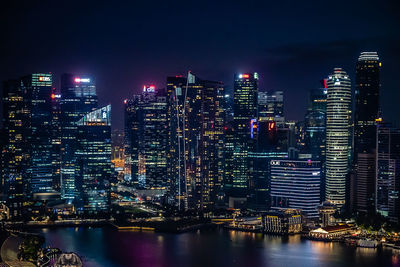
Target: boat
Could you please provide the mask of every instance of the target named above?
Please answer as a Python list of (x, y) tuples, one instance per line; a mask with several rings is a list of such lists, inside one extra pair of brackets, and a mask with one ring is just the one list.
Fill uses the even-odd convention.
[(370, 248), (374, 248), (378, 247), (379, 243), (378, 241), (369, 239), (361, 239), (357, 240), (357, 246), (360, 247)]

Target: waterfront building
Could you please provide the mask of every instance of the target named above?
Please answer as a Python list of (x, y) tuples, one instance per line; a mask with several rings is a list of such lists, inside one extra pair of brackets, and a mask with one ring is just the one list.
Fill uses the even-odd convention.
[(333, 73), (328, 77), (327, 84), (327, 103), (326, 142), (326, 200), (336, 205), (341, 209), (346, 203), (346, 180), (349, 169), (349, 148), (350, 128), (351, 106), (351, 84), (350, 79), (346, 72), (340, 68), (335, 68)]
[(324, 239), (326, 240), (331, 239), (335, 239), (343, 237), (344, 235), (348, 235), (352, 230), (354, 228), (346, 224), (342, 224), (344, 225), (337, 225), (327, 226), (320, 228), (315, 229), (310, 231), (309, 236), (316, 239)]
[(111, 105), (109, 105), (95, 110), (85, 115), (77, 122), (78, 130), (78, 148), (76, 152), (77, 161), (76, 168), (76, 185), (79, 196), (77, 203), (78, 211), (87, 214), (101, 214), (108, 213), (110, 204), (110, 186), (109, 181), (111, 177)]
[(282, 159), (270, 161), (270, 172), (271, 208), (274, 209), (284, 208), (301, 209), (303, 214), (310, 220), (315, 220), (319, 217), (317, 209), (320, 203), (321, 161)]
[(356, 208), (358, 212), (375, 212), (375, 164), (372, 164), (376, 156), (376, 121), (379, 111), (380, 71), (381, 63), (376, 52), (362, 52), (358, 59), (356, 66), (356, 76), (354, 126), (354, 167), (357, 171), (354, 177), (356, 178), (355, 185), (357, 189), (355, 192)]
[(95, 82), (94, 78), (86, 75), (63, 74), (61, 77), (61, 98), (60, 102), (61, 112), (60, 116), (61, 134), (61, 198), (71, 205), (78, 194), (76, 183), (75, 171), (77, 167), (77, 157), (76, 152), (78, 148), (78, 127), (77, 123), (88, 113), (96, 109), (98, 104)]
[(299, 233), (302, 231), (302, 216), (300, 210), (292, 209), (282, 209), (282, 210), (266, 212), (262, 217), (262, 221), (264, 232), (283, 235)]
[(246, 73), (244, 74), (235, 74), (234, 79), (234, 120), (235, 136), (236, 134), (233, 156), (234, 162), (232, 188), (232, 195), (230, 197), (246, 199), (248, 193), (249, 171), (248, 152), (254, 150), (254, 140), (251, 139), (252, 120), (257, 118), (258, 112), (257, 113), (258, 101), (258, 73)]
[(390, 221), (398, 223), (400, 215), (399, 211), (400, 207), (399, 195), (400, 189), (400, 129), (392, 127), (389, 123), (379, 123), (377, 126), (377, 137), (376, 177), (376, 212), (389, 219)]

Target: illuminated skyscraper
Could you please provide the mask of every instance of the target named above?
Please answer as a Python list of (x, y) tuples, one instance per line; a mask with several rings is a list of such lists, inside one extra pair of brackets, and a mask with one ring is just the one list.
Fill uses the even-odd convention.
[[(326, 122), (326, 114), (327, 92), (327, 88), (324, 87), (319, 89), (310, 90), (309, 107), (307, 113), (305, 117), (305, 146), (306, 152), (311, 154), (313, 159), (323, 160), (325, 156)], [(327, 83), (323, 80), (325, 85)]]
[(308, 219), (318, 219), (319, 216), (317, 208), (320, 203), (320, 182), (321, 166), (320, 161), (302, 160), (295, 160), (282, 159), (278, 160), (273, 160), (270, 162), (271, 174), (271, 204), (272, 208), (290, 208), (301, 209)]
[(31, 148), (31, 171), (30, 190), (32, 193), (34, 198), (45, 199), (57, 196), (57, 193), (54, 189), (54, 185), (58, 182), (53, 180), (57, 178), (53, 176), (53, 128), (53, 98), (52, 100), (53, 92), (52, 86), (53, 84), (53, 78), (52, 74), (42, 73), (32, 74), (21, 79), (21, 86), (29, 93), (31, 100), (31, 134), (29, 140)]
[(376, 52), (362, 52), (356, 65), (356, 81), (355, 100), (354, 143), (354, 164), (357, 171), (355, 174), (356, 180), (356, 203), (357, 211), (364, 212), (375, 212), (375, 187), (376, 177), (375, 164), (371, 164), (374, 160), (376, 156), (376, 146), (375, 142), (376, 138), (376, 120), (379, 112), (380, 70), (381, 63)]
[(285, 159), (288, 155), (286, 146), (282, 147), (279, 143), (281, 136), (277, 133), (282, 129), (278, 129), (276, 122), (266, 118), (260, 118), (258, 119), (253, 119), (250, 132), (250, 137), (255, 141), (255, 147), (248, 153), (249, 171), (248, 200), (248, 207), (253, 209), (264, 210), (268, 210), (270, 207), (270, 160)]
[(28, 139), (29, 139), (31, 130), (31, 102), (28, 93), (21, 84), (20, 80), (10, 80), (3, 83), (3, 115), (4, 137), (4, 150), (2, 153), (4, 164), (2, 170), (2, 181), (4, 184), (4, 196), (10, 209), (10, 217), (20, 217), (23, 212), (23, 203), (26, 196), (29, 196), (28, 191), (28, 187), (31, 175), (29, 171), (30, 163), (30, 154), (31, 152)]
[(133, 98), (124, 100), (124, 136), (125, 156), (124, 179), (131, 182), (135, 187), (139, 186), (138, 185), (138, 170), (139, 148), (139, 140), (140, 132), (139, 134), (140, 112), (140, 103), (141, 95), (134, 95)]
[(254, 145), (254, 141), (251, 137), (252, 120), (257, 118), (258, 112), (257, 113), (258, 99), (258, 73), (246, 73), (244, 74), (235, 74), (234, 79), (234, 124), (236, 139), (235, 137), (234, 160), (233, 178), (232, 185), (232, 195), (229, 197), (238, 198), (246, 198), (248, 193), (249, 173), (249, 166), (248, 155), (249, 151), (253, 151)]
[(171, 135), (170, 150), (172, 155), (176, 155), (172, 169), (177, 181), (176, 186), (177, 198), (183, 198), (188, 208), (208, 208), (214, 206), (218, 194), (222, 189), (223, 170), (224, 126), (225, 117), (224, 108), (224, 88), (222, 82), (217, 82), (202, 80), (189, 73), (188, 79), (181, 77), (169, 77), (167, 80), (167, 91), (169, 96), (172, 113), (170, 119)]
[(110, 186), (109, 182), (111, 175), (111, 105), (109, 105), (95, 110), (83, 116), (76, 124), (78, 132), (77, 137), (78, 142), (76, 156), (75, 184), (78, 194), (77, 208), (78, 212), (83, 212), (87, 214), (108, 213), (110, 204)]
[(61, 197), (71, 204), (77, 195), (75, 182), (76, 156), (75, 154), (77, 149), (78, 143), (77, 137), (78, 129), (77, 122), (86, 114), (96, 109), (98, 104), (94, 79), (88, 76), (82, 76), (70, 74), (63, 74), (61, 78), (61, 111), (60, 120), (62, 135), (61, 140), (62, 144), (61, 163)]
[(154, 85), (144, 86), (142, 94), (133, 96), (133, 99), (125, 101), (125, 125), (126, 143), (127, 167), (128, 173), (130, 168), (132, 182), (142, 189), (156, 189), (167, 190), (171, 184), (167, 173), (168, 139), (167, 113), (168, 109), (168, 104), (166, 95), (164, 89), (156, 89)]
[(356, 66), (356, 77), (355, 100), (355, 115), (354, 144), (355, 157), (356, 159), (358, 153), (369, 153), (375, 149), (376, 124), (375, 121), (378, 117), (379, 109), (380, 74), (380, 69), (381, 63), (376, 52), (362, 52), (358, 59)]
[(335, 68), (333, 73), (328, 77), (327, 84), (327, 112), (326, 135), (326, 200), (336, 205), (339, 209), (345, 205), (346, 195), (346, 179), (349, 169), (348, 165), (349, 143), (349, 131), (351, 111), (351, 84), (350, 79), (346, 72), (340, 68)]
[(59, 171), (59, 130), (58, 119), (59, 111), (57, 111), (56, 96), (52, 87), (54, 77), (48, 73), (37, 73), (23, 77), (18, 80), (5, 82), (3, 93), (5, 137), (6, 145), (4, 156), (6, 162), (3, 172), (4, 188), (11, 212), (11, 216), (16, 217), (22, 215), (22, 202), (31, 198), (38, 199), (46, 199), (58, 197)]

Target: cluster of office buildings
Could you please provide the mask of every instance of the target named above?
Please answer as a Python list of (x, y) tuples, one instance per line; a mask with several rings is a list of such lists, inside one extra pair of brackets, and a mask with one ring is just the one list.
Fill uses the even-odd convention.
[(3, 199), (9, 207), (11, 218), (30, 217), (38, 203), (61, 200), (68, 204), (73, 204), (76, 213), (99, 215), (108, 211), (110, 203), (110, 189), (109, 182), (112, 173), (111, 162), (111, 106), (99, 107), (94, 79), (92, 77), (67, 74), (62, 75), (60, 90), (55, 89), (54, 75), (50, 73), (36, 73), (15, 80), (11, 80), (3, 82), (3, 93), (2, 97), (3, 113), (1, 172), (1, 182)]
[(320, 87), (310, 90), (308, 108), (303, 120), (298, 122), (286, 120), (284, 114), (284, 96), (282, 91), (268, 92), (259, 88), (259, 73), (235, 73), (233, 90), (229, 92), (223, 83), (199, 78), (190, 72), (185, 76), (167, 77), (165, 89), (150, 85), (144, 85), (141, 93), (124, 100), (124, 132), (115, 136), (121, 142), (111, 148), (111, 106), (98, 107), (94, 77), (66, 74), (61, 77), (60, 91), (54, 89), (53, 74), (41, 73), (5, 82), (3, 88), (3, 135), (2, 178), (3, 196), (13, 216), (20, 216), (25, 204), (37, 199), (44, 200), (57, 198), (74, 205), (76, 212), (93, 214), (106, 213), (110, 207), (110, 180), (116, 177), (115, 170), (119, 170), (118, 181), (153, 199), (181, 210), (209, 211), (220, 208), (244, 208), (260, 211), (288, 209), (300, 210), (310, 221), (318, 218), (318, 206), (326, 200), (337, 209), (367, 214), (378, 213), (397, 223), (399, 218), (400, 148), (400, 130), (383, 121), (379, 103), (381, 62), (376, 52), (362, 52), (356, 64), (356, 77), (354, 90), (349, 76), (342, 68), (335, 68), (321, 83)]

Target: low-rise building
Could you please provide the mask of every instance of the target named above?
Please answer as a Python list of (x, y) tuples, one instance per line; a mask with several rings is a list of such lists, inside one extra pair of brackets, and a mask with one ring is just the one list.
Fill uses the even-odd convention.
[(322, 239), (332, 239), (339, 238), (350, 233), (353, 229), (353, 227), (346, 224), (342, 225), (328, 226), (311, 230), (309, 234), (311, 238)]
[(262, 217), (263, 227), (264, 231), (268, 233), (281, 234), (291, 234), (300, 233), (302, 230), (302, 218), (301, 211), (296, 209), (281, 209), (283, 210), (273, 211), (268, 212)]

